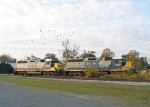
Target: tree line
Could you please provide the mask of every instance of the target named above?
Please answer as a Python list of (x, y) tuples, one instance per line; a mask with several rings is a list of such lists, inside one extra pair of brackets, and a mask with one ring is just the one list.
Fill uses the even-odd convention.
[[(68, 39), (66, 39), (66, 40), (62, 42), (63, 49), (62, 52), (63, 53), (62, 56), (66, 61), (69, 58), (82, 57), (80, 58), (86, 59), (84, 58), (96, 57), (95, 53), (97, 52), (90, 50), (92, 51), (88, 51), (84, 50), (80, 55), (79, 52), (79, 46), (75, 45), (77, 44), (71, 45), (71, 41)], [(148, 58), (146, 57), (139, 57), (140, 52), (139, 54), (139, 52), (135, 50), (132, 50), (130, 51), (126, 54), (121, 55), (124, 56), (126, 58), (126, 62), (128, 61), (132, 62), (132, 66), (135, 67), (140, 70), (141, 69), (150, 69), (150, 66), (148, 62)], [(109, 57), (113, 58), (115, 55), (115, 53), (111, 50), (108, 48), (107, 48), (103, 50), (101, 56), (100, 54), (100, 59), (102, 59), (104, 57)]]
[[(62, 56), (64, 60), (64, 65), (66, 61), (69, 58), (74, 58), (79, 57), (84, 59), (87, 58), (96, 57), (95, 53), (97, 52), (91, 50), (91, 51), (84, 50), (81, 54), (80, 51), (80, 47), (75, 44), (71, 44), (71, 41), (69, 39), (65, 39), (67, 40), (62, 41), (62, 45), (63, 49), (61, 50), (59, 50), (62, 55)], [(133, 66), (137, 67), (139, 69), (150, 68), (150, 65), (148, 63), (148, 58), (146, 57), (139, 57), (139, 52), (135, 50), (132, 50), (128, 53), (123, 55), (126, 57), (126, 61), (131, 61)], [(10, 63), (15, 63), (16, 61), (16, 59), (7, 54), (3, 54), (1, 55), (0, 56), (0, 73), (12, 73), (14, 69), (11, 67)], [(107, 48), (103, 50), (101, 56), (100, 54), (100, 59), (102, 59), (104, 57), (109, 57), (113, 58), (115, 55), (115, 53), (111, 50), (108, 48)], [(56, 54), (52, 53), (46, 53), (44, 59), (46, 59), (57, 58)], [(30, 56), (26, 56), (26, 60), (38, 59), (37, 58), (35, 55), (31, 54)]]

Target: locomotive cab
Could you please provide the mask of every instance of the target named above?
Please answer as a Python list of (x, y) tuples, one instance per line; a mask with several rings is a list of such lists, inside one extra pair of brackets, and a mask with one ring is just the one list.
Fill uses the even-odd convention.
[(122, 72), (123, 70), (122, 69), (125, 65), (126, 64), (125, 59), (125, 57), (123, 56), (121, 57), (116, 57), (112, 59), (112, 62), (110, 66), (112, 73), (114, 71), (118, 71)]
[(52, 60), (51, 58), (50, 68), (51, 66), (50, 71), (55, 71), (57, 75), (61, 75), (62, 73), (62, 65), (57, 58), (53, 58)]

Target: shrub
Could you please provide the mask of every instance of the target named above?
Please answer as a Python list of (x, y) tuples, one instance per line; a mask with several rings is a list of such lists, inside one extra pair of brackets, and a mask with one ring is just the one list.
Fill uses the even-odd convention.
[(85, 75), (86, 78), (93, 77), (94, 71), (95, 71), (93, 67), (89, 67), (87, 71), (85, 73), (86, 77)]
[(101, 79), (109, 79), (116, 80), (114, 79), (128, 80), (143, 80), (150, 81), (150, 72), (148, 71), (145, 73), (139, 73), (141, 72), (135, 73), (131, 71), (127, 71), (129, 72), (117, 72), (113, 74), (109, 75), (100, 76)]

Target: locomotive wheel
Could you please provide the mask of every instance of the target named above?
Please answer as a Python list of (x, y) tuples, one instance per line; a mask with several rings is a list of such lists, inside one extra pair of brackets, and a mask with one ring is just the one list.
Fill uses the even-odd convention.
[(17, 75), (17, 72), (14, 72), (14, 75)]
[(48, 76), (52, 75), (50, 74), (52, 73), (48, 72)]
[(69, 76), (69, 72), (65, 72), (65, 76)]
[(111, 74), (111, 71), (107, 71), (107, 74)]
[(46, 72), (43, 72), (43, 75), (46, 76)]
[(21, 72), (21, 75), (23, 75), (23, 72)]
[(24, 77), (27, 73), (25, 72), (23, 72)]

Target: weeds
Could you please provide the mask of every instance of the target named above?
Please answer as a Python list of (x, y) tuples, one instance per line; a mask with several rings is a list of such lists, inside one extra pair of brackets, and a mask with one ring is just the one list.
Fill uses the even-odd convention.
[(130, 71), (126, 72), (122, 72), (124, 73), (120, 72), (115, 72), (115, 73), (110, 75), (106, 75), (100, 76), (100, 79), (104, 79), (117, 80), (115, 79), (120, 80), (133, 80), (137, 81), (135, 80), (140, 81), (150, 81), (150, 72), (148, 71), (144, 73), (139, 72), (137, 73), (131, 72), (133, 71)]

